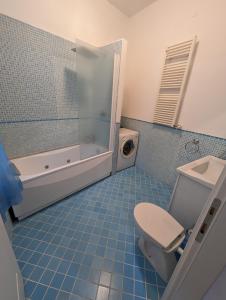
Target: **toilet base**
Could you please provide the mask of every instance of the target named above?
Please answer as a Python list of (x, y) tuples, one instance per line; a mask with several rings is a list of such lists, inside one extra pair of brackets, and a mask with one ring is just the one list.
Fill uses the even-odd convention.
[(156, 271), (162, 279), (166, 282), (168, 282), (176, 266), (177, 262), (174, 252), (172, 253), (168, 253), (164, 252), (161, 248), (155, 245), (151, 240), (146, 240), (142, 235), (139, 239), (138, 244), (140, 249), (143, 254), (155, 269)]

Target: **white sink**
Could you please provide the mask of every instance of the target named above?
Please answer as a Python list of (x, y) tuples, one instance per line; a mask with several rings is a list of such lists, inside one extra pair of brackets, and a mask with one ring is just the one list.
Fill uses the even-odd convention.
[(194, 180), (208, 187), (212, 188), (214, 187), (222, 172), (226, 163), (226, 161), (215, 157), (213, 156), (207, 156), (205, 157), (187, 164), (178, 168), (177, 169), (178, 172), (193, 179)]
[(194, 227), (212, 190), (216, 184), (226, 164), (226, 161), (212, 156), (207, 156), (205, 157), (187, 164), (178, 168), (177, 167), (178, 176), (172, 196), (169, 211), (172, 216), (186, 229), (190, 229)]

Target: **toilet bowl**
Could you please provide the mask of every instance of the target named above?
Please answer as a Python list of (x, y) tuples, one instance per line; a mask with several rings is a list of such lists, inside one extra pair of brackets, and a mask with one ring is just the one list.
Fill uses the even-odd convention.
[(134, 217), (137, 225), (141, 233), (138, 244), (140, 249), (144, 255), (153, 266), (162, 279), (167, 282), (171, 276), (174, 269), (177, 263), (176, 257), (174, 252), (178, 250), (185, 237), (185, 231), (183, 227), (166, 211), (160, 207), (156, 205), (149, 203), (139, 203), (134, 210)]

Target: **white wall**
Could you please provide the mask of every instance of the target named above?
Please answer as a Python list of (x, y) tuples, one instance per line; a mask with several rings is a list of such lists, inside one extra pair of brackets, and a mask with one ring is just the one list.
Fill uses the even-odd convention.
[(199, 42), (197, 53), (182, 110), (180, 122), (184, 129), (226, 138), (226, 20), (225, 16), (226, 8), (226, 0), (158, 0), (147, 8), (130, 19), (128, 27), (128, 62), (126, 95), (124, 103), (123, 115), (129, 117), (150, 122), (152, 121), (154, 107), (158, 91), (161, 74), (161, 69), (164, 59), (164, 49), (170, 45), (187, 39), (197, 35)]
[(77, 38), (98, 46), (102, 45), (114, 40), (124, 37), (128, 18), (120, 12), (105, 0), (40, 0), (36, 1), (28, 0), (0, 0), (0, 13), (4, 14), (62, 37), (67, 39), (73, 41)]

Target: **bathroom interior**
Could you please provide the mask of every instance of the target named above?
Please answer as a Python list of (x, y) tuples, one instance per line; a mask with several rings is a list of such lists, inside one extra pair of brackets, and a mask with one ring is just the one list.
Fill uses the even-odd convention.
[(0, 300), (160, 300), (226, 300), (226, 245), (224, 221), (226, 217), (226, 47), (226, 21), (225, 16), (226, 2), (222, 0), (54, 0), (29, 1), (25, 0), (0, 0), (0, 266)]

